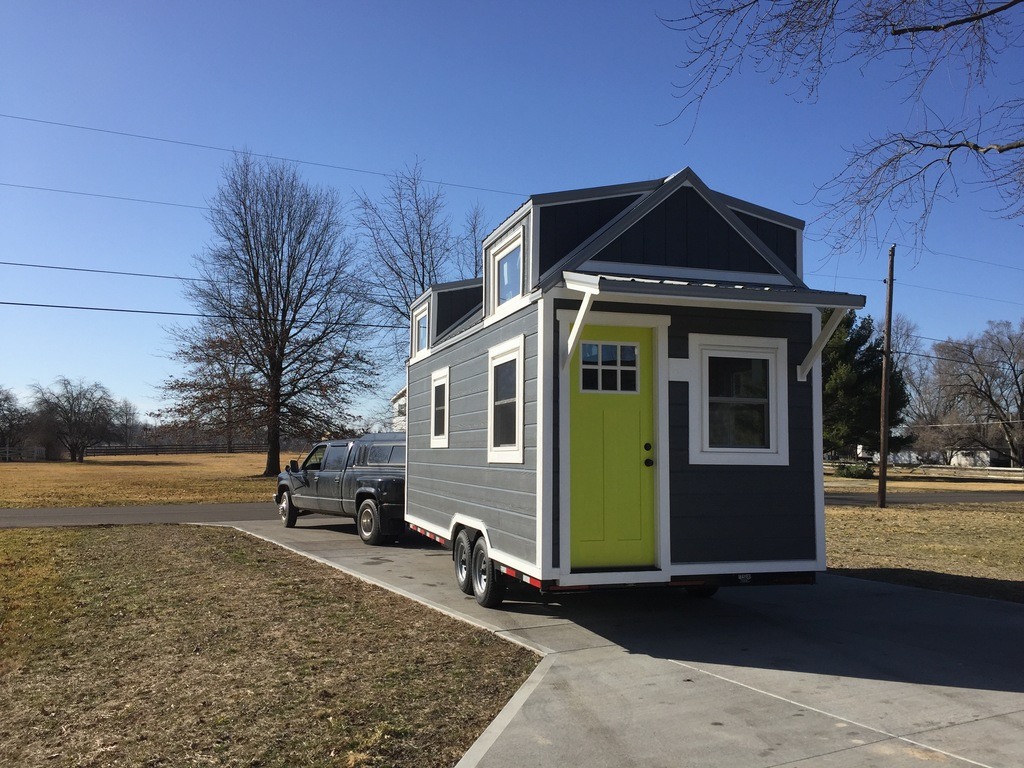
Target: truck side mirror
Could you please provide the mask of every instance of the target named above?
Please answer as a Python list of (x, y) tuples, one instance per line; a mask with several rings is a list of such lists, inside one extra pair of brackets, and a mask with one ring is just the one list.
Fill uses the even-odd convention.
[(299, 469), (297, 460), (293, 459), (289, 462), (288, 468), (290, 473), (298, 473)]

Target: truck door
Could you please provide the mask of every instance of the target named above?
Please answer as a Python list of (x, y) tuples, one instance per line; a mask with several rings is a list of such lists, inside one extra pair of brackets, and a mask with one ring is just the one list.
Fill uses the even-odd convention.
[(348, 445), (329, 445), (317, 479), (316, 488), (320, 511), (329, 514), (338, 514), (342, 513), (341, 502), (341, 484), (345, 466), (349, 451)]
[(352, 442), (347, 456), (346, 467), (342, 480), (341, 499), (342, 513), (354, 517), (357, 511), (355, 501), (355, 494), (357, 483), (357, 473), (354, 466), (365, 463), (358, 458), (364, 456), (368, 446)]
[(293, 491), (294, 504), (301, 509), (310, 510), (319, 510), (319, 501), (316, 490), (319, 472), (321, 468), (326, 449), (326, 445), (317, 445), (313, 449), (303, 462), (298, 473)]

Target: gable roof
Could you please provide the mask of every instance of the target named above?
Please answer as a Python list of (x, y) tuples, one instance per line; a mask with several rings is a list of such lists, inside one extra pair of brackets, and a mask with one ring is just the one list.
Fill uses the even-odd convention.
[[(778, 257), (736, 214), (729, 206), (740, 201), (719, 194), (710, 189), (691, 168), (687, 167), (653, 187), (654, 182), (645, 182), (637, 185), (639, 191), (646, 189), (641, 196), (546, 271), (540, 280), (540, 288), (546, 288), (558, 282), (563, 271), (573, 271), (598, 254), (634, 225), (684, 186), (689, 186), (734, 230), (773, 271), (784, 278), (793, 286), (803, 288), (807, 287), (797, 274)], [(794, 223), (802, 225), (798, 220), (785, 216), (787, 225)], [(531, 198), (539, 203), (550, 196), (538, 196)], [(751, 206), (759, 212), (768, 210)]]

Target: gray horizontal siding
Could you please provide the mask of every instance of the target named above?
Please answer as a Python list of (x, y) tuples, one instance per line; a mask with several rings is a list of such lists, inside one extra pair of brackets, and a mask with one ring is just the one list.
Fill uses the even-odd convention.
[[(479, 519), (486, 525), (493, 547), (530, 562), (536, 561), (537, 361), (537, 307), (532, 306), (494, 325), (479, 331), (409, 367), (408, 422), (407, 509), (411, 515), (447, 529), (456, 514)], [(488, 379), (488, 350), (519, 335), (524, 335), (524, 462), (520, 464), (491, 464), (487, 463)], [(449, 448), (430, 448), (430, 380), (432, 372), (447, 366), (449, 370)]]

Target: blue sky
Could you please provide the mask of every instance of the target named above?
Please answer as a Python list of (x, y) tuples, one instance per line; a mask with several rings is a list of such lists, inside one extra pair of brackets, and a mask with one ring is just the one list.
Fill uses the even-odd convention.
[[(713, 188), (813, 222), (822, 211), (810, 202), (817, 188), (841, 167), (851, 144), (908, 120), (903, 91), (887, 86), (893, 72), (880, 65), (835, 71), (815, 103), (800, 103), (788, 82), (774, 86), (751, 69), (714, 91), (696, 123), (672, 119), (681, 105), (672, 86), (686, 40), (657, 19), (683, 13), (686, 2), (394, 2), (272, 3), (263, 2), (61, 3), (11, 0), (0, 8), (0, 156), (0, 261), (187, 276), (211, 235), (201, 208), (214, 193), (230, 155), (217, 150), (33, 122), (47, 121), (293, 158), (373, 172), (367, 173), (301, 165), (308, 181), (335, 186), (344, 197), (381, 191), (384, 174), (421, 159), (427, 178), (504, 192), (445, 187), (455, 222), (476, 201), (496, 224), (529, 194), (662, 177), (689, 165)], [(981, 331), (988, 319), (1019, 319), (1024, 313), (1024, 227), (991, 214), (1000, 202), (984, 192), (961, 186), (959, 198), (940, 205), (928, 233), (928, 251), (911, 253), (899, 240), (895, 308), (918, 324), (921, 336), (941, 338)], [(156, 388), (175, 368), (166, 329), (173, 317), (0, 306), (0, 384), (24, 395), (32, 383), (50, 384), (58, 375), (99, 381), (146, 412), (159, 407)], [(189, 312), (178, 282), (0, 265), (0, 301)], [(886, 243), (829, 261), (812, 225), (805, 243), (805, 277), (813, 287), (867, 294), (867, 312), (882, 317)], [(12, 184), (172, 203), (163, 205), (27, 189)], [(999, 63), (1004, 76), (1024, 71), (1019, 50)], [(943, 95), (941, 77), (935, 99), (956, 99), (955, 86)], [(995, 80), (990, 88), (1020, 86)]]

